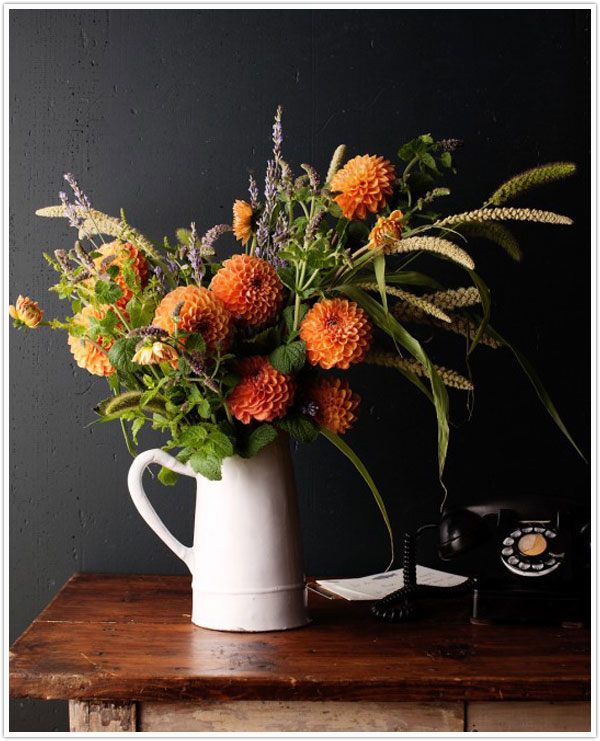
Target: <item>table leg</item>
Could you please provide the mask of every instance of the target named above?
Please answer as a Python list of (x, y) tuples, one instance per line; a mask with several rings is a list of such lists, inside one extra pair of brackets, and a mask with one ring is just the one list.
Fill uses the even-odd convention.
[(69, 700), (69, 719), (71, 732), (136, 732), (136, 702), (87, 701)]

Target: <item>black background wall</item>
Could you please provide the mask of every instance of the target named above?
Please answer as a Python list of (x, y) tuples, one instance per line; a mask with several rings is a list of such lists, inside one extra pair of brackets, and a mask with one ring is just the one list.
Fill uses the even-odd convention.
[[(38, 220), (33, 210), (56, 202), (64, 171), (74, 171), (98, 208), (113, 213), (125, 206), (129, 221), (156, 240), (195, 219), (200, 230), (229, 219), (232, 200), (244, 196), (249, 169), (261, 176), (269, 152), (272, 115), (278, 102), (284, 106), (285, 157), (295, 165), (308, 160), (323, 171), (335, 146), (344, 141), (353, 155), (368, 152), (394, 158), (400, 143), (421, 133), (465, 139), (449, 208), (476, 207), (507, 175), (544, 161), (569, 158), (580, 163), (575, 179), (530, 195), (526, 203), (573, 215), (574, 227), (518, 226), (526, 257), (520, 266), (488, 243), (473, 250), (478, 269), (493, 289), (494, 323), (530, 355), (579, 444), (589, 447), (589, 45), (589, 11), (479, 10), (200, 11), (12, 10), (10, 14), (10, 300), (20, 292), (40, 299), (49, 316), (63, 316), (63, 306), (47, 289), (53, 277), (40, 252), (69, 245), (74, 236), (63, 221)], [(21, 632), (74, 571), (184, 573), (184, 566), (155, 537), (133, 509), (125, 485), (129, 462), (117, 425), (88, 426), (95, 402), (106, 394), (104, 382), (75, 367), (63, 335), (43, 329), (27, 334), (10, 330), (10, 585), (11, 641)], [(474, 416), (467, 424), (466, 397), (453, 392), (453, 428), (446, 480), (453, 503), (534, 491), (589, 497), (589, 470), (560, 435), (509, 354), (482, 348), (471, 362), (477, 385)], [(361, 422), (348, 436), (379, 482), (397, 531), (436, 517), (441, 495), (436, 479), (434, 418), (429, 403), (391, 371), (356, 368), (350, 381), (364, 398)], [(388, 557), (386, 534), (370, 495), (350, 465), (322, 441), (295, 452), (308, 574), (358, 575), (383, 569)], [(62, 703), (14, 702), (11, 730), (65, 730), (66, 710)], [(175, 491), (154, 489), (153, 500), (177, 535), (191, 536), (192, 482), (182, 482)], [(462, 363), (463, 345), (455, 342), (448, 349), (455, 365)], [(160, 441), (147, 434), (141, 448), (154, 447)], [(448, 356), (429, 347), (436, 360), (448, 362)], [(233, 249), (233, 242), (222, 241), (222, 255)]]

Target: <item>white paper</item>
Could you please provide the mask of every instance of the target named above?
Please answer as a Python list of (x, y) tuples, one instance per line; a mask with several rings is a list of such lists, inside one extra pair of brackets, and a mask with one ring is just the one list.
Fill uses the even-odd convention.
[[(317, 580), (317, 584), (328, 591), (345, 599), (353, 601), (358, 600), (375, 600), (380, 599), (403, 586), (403, 568), (358, 578), (328, 580)], [(446, 587), (455, 586), (466, 581), (467, 577), (449, 573), (423, 566), (417, 565), (416, 570), (418, 584)]]

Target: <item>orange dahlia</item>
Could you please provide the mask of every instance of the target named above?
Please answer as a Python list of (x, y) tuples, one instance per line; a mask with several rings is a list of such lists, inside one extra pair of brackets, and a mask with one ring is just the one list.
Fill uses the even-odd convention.
[(368, 248), (373, 249), (382, 247), (384, 252), (388, 252), (392, 243), (401, 239), (403, 213), (399, 210), (395, 210), (387, 217), (379, 217), (369, 236)]
[(241, 379), (227, 399), (227, 404), (233, 416), (244, 424), (249, 424), (253, 419), (267, 422), (284, 416), (293, 399), (296, 385), (293, 378), (280, 372), (273, 368), (267, 357), (259, 356), (251, 356), (241, 360), (237, 367)]
[(315, 304), (307, 313), (301, 325), (300, 336), (305, 343), (309, 362), (327, 369), (335, 367), (347, 370), (351, 364), (361, 362), (369, 349), (372, 332), (372, 328), (366, 313), (355, 303), (346, 299), (325, 299)]
[(244, 245), (248, 242), (252, 234), (252, 222), (253, 210), (251, 205), (245, 201), (241, 200), (235, 200), (233, 207), (233, 231), (236, 238)]
[(222, 302), (231, 314), (237, 319), (251, 327), (258, 327), (275, 318), (283, 300), (283, 286), (273, 266), (261, 258), (244, 254), (237, 254), (224, 262), (223, 266), (216, 274), (212, 280), (210, 287), (212, 291)]
[[(115, 371), (108, 358), (107, 353), (114, 341), (102, 338), (98, 338), (94, 343), (85, 338), (68, 334), (68, 344), (78, 366), (87, 370), (93, 375), (104, 376), (110, 376)], [(73, 319), (74, 323), (87, 329), (90, 327), (90, 321), (92, 317), (99, 320), (103, 319), (106, 314), (106, 310), (86, 305)]]
[(321, 377), (307, 386), (304, 390), (303, 396), (305, 400), (305, 405), (311, 407), (310, 412), (317, 423), (338, 434), (343, 434), (353, 425), (357, 418), (357, 411), (361, 400), (360, 396), (351, 390), (346, 379)]
[(37, 302), (28, 297), (24, 297), (19, 295), (14, 305), (9, 305), (9, 314), (14, 319), (18, 326), (24, 325), (32, 329), (38, 326), (43, 318), (44, 312), (39, 306)]
[(344, 216), (349, 219), (365, 219), (368, 212), (375, 213), (386, 205), (386, 196), (392, 195), (392, 183), (395, 177), (394, 166), (381, 156), (362, 155), (352, 159), (340, 170), (333, 177), (330, 184), (331, 191), (340, 192), (334, 199), (342, 210)]
[(122, 271), (125, 263), (129, 263), (141, 287), (145, 286), (148, 276), (148, 264), (142, 253), (131, 243), (116, 240), (99, 247), (97, 251), (102, 254), (93, 260), (97, 270), (104, 272), (112, 265), (119, 267), (119, 272), (114, 280), (121, 289), (122, 295), (115, 304), (120, 308), (125, 308), (128, 302), (133, 297), (133, 292), (127, 284)]
[(165, 295), (156, 309), (152, 324), (167, 331), (172, 335), (175, 330), (176, 324), (173, 313), (177, 313), (179, 319), (177, 326), (180, 331), (191, 333), (197, 332), (201, 334), (208, 350), (215, 350), (218, 346), (227, 347), (230, 333), (231, 318), (228, 312), (219, 299), (210, 291), (206, 288), (194, 285), (178, 287)]

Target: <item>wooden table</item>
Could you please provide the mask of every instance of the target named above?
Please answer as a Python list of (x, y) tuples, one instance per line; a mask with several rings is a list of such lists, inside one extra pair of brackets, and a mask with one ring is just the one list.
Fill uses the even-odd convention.
[(350, 603), (311, 594), (312, 625), (297, 630), (266, 633), (222, 633), (194, 627), (190, 622), (191, 600), (189, 577), (76, 574), (12, 646), (10, 662), (10, 693), (13, 698), (69, 699), (71, 731), (447, 731), (585, 731), (590, 729), (590, 681), (589, 630), (553, 627), (475, 626), (469, 624), (467, 603), (436, 602), (428, 605), (423, 621), (401, 625), (381, 624), (370, 615), (367, 603)]

